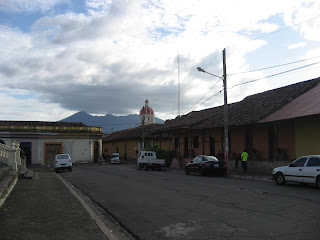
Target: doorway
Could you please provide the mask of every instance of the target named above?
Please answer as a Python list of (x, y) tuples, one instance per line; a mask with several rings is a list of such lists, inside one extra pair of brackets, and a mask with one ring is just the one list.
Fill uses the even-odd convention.
[(55, 159), (55, 155), (60, 154), (63, 152), (63, 143), (45, 143), (44, 150), (44, 165), (47, 165), (49, 163), (51, 165), (53, 165)]
[(94, 162), (97, 163), (99, 158), (100, 147), (99, 142), (95, 142), (94, 145)]
[(185, 137), (184, 140), (184, 157), (186, 158), (190, 157), (187, 155), (189, 155), (188, 142), (188, 137)]
[(26, 157), (26, 165), (31, 165), (32, 163), (32, 158), (31, 160), (32, 152), (32, 142), (21, 142), (20, 145), (21, 152), (21, 156), (25, 155), (24, 156)]
[(214, 135), (210, 135), (210, 156), (215, 156), (215, 136)]

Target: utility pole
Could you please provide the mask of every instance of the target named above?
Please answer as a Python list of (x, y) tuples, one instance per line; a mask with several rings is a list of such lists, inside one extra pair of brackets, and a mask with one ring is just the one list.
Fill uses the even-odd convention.
[(180, 61), (179, 50), (178, 53), (177, 59), (178, 65), (178, 116), (180, 119)]
[(145, 136), (144, 131), (144, 127), (145, 119), (145, 115), (143, 115), (142, 120), (142, 151), (144, 151), (144, 143), (145, 139), (144, 134)]
[(228, 112), (227, 93), (227, 82), (226, 63), (226, 49), (224, 49), (223, 52), (223, 76), (224, 94), (224, 126), (225, 144), (225, 160), (227, 168), (227, 172), (228, 174), (228, 169), (229, 151), (229, 142), (228, 119)]
[(228, 173), (228, 169), (229, 151), (229, 140), (228, 121), (228, 112), (227, 93), (227, 82), (226, 63), (226, 49), (224, 49), (223, 52), (223, 77), (221, 77), (206, 71), (200, 67), (196, 67), (198, 71), (206, 73), (223, 80), (224, 92), (224, 140), (225, 156), (225, 160), (227, 169), (227, 173)]

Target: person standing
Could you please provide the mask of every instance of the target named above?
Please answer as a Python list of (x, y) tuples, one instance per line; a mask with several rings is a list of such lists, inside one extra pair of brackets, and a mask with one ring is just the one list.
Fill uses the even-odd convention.
[(247, 162), (249, 155), (246, 150), (246, 148), (241, 155), (242, 163), (242, 168), (244, 173), (248, 172), (247, 171)]

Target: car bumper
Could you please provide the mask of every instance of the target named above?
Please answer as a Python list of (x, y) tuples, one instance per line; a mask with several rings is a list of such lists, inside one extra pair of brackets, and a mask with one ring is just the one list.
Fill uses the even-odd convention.
[(111, 163), (120, 163), (120, 160), (111, 160)]

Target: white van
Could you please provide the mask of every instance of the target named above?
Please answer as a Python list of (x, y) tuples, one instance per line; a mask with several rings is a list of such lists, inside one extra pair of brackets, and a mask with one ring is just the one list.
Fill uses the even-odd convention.
[(111, 158), (111, 164), (114, 163), (120, 163), (120, 160), (119, 153), (112, 153)]
[(58, 172), (60, 170), (66, 170), (66, 169), (72, 172), (72, 162), (71, 158), (69, 154), (57, 154), (55, 157), (54, 165), (53, 168), (55, 172)]

